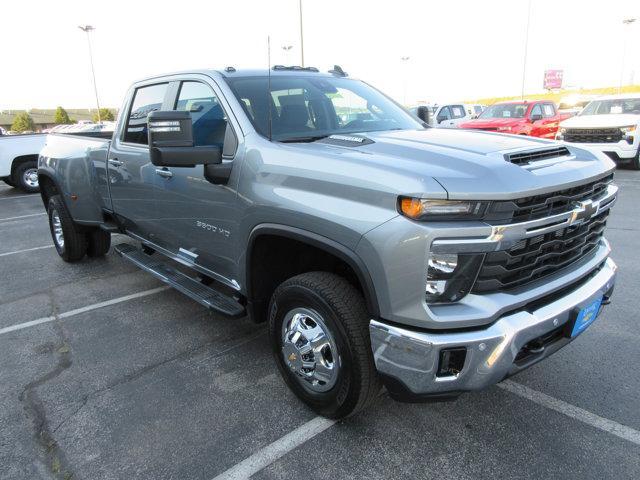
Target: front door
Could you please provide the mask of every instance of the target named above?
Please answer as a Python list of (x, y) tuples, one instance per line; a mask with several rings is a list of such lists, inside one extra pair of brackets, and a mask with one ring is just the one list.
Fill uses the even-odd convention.
[(149, 151), (147, 143), (147, 116), (149, 112), (162, 109), (169, 83), (154, 84), (137, 87), (132, 93), (133, 97), (121, 118), (122, 130), (115, 136), (110, 148), (108, 160), (108, 174), (113, 210), (128, 231), (147, 239), (152, 239), (157, 221), (157, 206), (155, 202), (155, 191), (160, 185), (155, 174), (155, 168), (150, 162)]
[(239, 221), (242, 216), (238, 204), (236, 190), (238, 166), (239, 161), (235, 153), (224, 149), (225, 134), (229, 121), (223, 106), (211, 85), (202, 80), (182, 80), (179, 86), (178, 94), (172, 109), (190, 112), (192, 117), (194, 146), (219, 146), (223, 151), (227, 161), (233, 161), (234, 165), (230, 180), (225, 184), (215, 184), (208, 180), (203, 165), (192, 167), (166, 167), (163, 175), (157, 176), (161, 186), (156, 192), (156, 202), (160, 218), (157, 234), (158, 245), (163, 246), (179, 257), (184, 263), (193, 264), (215, 274), (213, 277), (232, 287), (237, 286), (234, 281), (237, 277), (237, 256), (236, 239)]

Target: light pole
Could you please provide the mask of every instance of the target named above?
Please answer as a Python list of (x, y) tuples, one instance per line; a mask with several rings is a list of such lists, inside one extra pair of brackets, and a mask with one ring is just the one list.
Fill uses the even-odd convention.
[(408, 66), (408, 61), (410, 60), (410, 56), (402, 56), (400, 58), (405, 67), (404, 68), (404, 73), (403, 94), (403, 104), (406, 108), (407, 100), (407, 88)]
[(525, 78), (526, 74), (527, 58), (528, 51), (529, 31), (530, 22), (531, 14), (531, 7), (533, 1), (529, 0), (528, 5), (527, 22), (526, 26), (525, 41), (522, 76), (521, 95), (521, 100), (524, 100)]
[(92, 55), (92, 51), (90, 37), (90, 32), (96, 29), (90, 25), (83, 26), (79, 26), (77, 27), (87, 34), (87, 38), (89, 51), (89, 55), (91, 68), (93, 80), (93, 83), (96, 101), (98, 118), (98, 123), (101, 123), (101, 117), (99, 101), (96, 81), (94, 68)]
[(300, 34), (300, 38), (301, 60), (301, 67), (304, 67), (305, 63), (304, 62), (304, 49), (303, 28), (303, 21), (302, 4), (302, 0), (299, 0), (299, 14)]
[(630, 25), (637, 21), (639, 18), (627, 18), (622, 20), (624, 30), (623, 49), (621, 64), (621, 68), (619, 84), (618, 93), (621, 93), (625, 64), (627, 46), (628, 38), (628, 33)]

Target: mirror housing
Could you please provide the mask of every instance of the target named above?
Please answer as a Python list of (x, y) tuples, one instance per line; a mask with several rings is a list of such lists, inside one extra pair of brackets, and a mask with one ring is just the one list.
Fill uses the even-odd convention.
[(542, 114), (533, 114), (531, 115), (530, 116), (530, 121), (533, 122), (541, 120), (543, 118)]
[(217, 146), (194, 146), (191, 113), (184, 111), (154, 111), (148, 114), (148, 140), (151, 163), (160, 167), (192, 167), (199, 165), (221, 164), (222, 160), (222, 150)]

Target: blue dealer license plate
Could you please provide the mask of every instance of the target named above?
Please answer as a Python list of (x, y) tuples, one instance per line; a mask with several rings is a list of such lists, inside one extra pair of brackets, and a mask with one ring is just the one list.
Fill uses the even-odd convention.
[(580, 310), (578, 313), (570, 335), (572, 338), (580, 334), (594, 322), (600, 310), (603, 298), (599, 297), (588, 305)]

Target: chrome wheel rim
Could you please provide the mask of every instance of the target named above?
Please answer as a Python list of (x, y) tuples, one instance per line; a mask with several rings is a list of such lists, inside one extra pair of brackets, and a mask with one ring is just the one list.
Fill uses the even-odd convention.
[(282, 327), (282, 354), (285, 365), (294, 373), (296, 378), (303, 387), (313, 392), (324, 392), (330, 390), (336, 383), (340, 367), (339, 353), (335, 342), (322, 316), (313, 310), (302, 308), (296, 308), (285, 315)]
[(28, 168), (23, 174), (23, 180), (24, 184), (28, 186), (33, 188), (37, 188), (39, 185), (38, 180), (37, 169), (35, 168)]
[(54, 209), (51, 215), (51, 220), (54, 238), (55, 242), (60, 248), (64, 248), (64, 236), (61, 222), (60, 217), (58, 212)]

